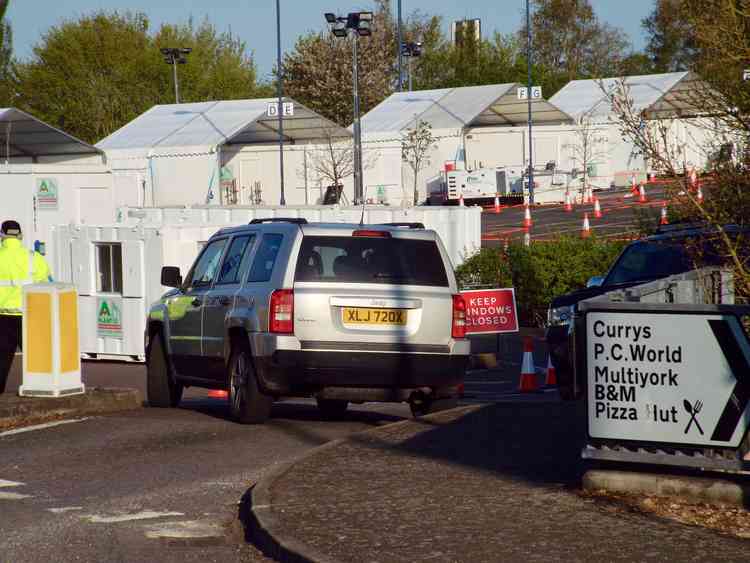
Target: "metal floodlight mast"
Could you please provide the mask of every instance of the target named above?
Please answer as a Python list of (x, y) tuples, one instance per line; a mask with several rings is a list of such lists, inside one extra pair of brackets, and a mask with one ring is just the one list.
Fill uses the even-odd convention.
[(412, 91), (412, 58), (421, 56), (422, 52), (422, 42), (409, 42), (403, 44), (400, 53), (404, 56), (408, 58), (408, 90)]
[(353, 81), (354, 145), (354, 205), (360, 204), (364, 199), (360, 115), (360, 102), (358, 90), (358, 41), (360, 36), (372, 36), (372, 24), (374, 17), (372, 12), (352, 12), (345, 17), (337, 16), (332, 13), (325, 13), (324, 16), (331, 29), (332, 34), (337, 38), (346, 38), (351, 30), (353, 36), (353, 62), (352, 77)]
[(175, 93), (175, 103), (180, 104), (179, 95), (179, 87), (177, 69), (178, 64), (187, 64), (187, 56), (192, 52), (192, 48), (173, 48), (161, 48), (160, 51), (164, 57), (164, 62), (173, 66), (173, 77)]
[(402, 41), (402, 11), (401, 0), (398, 0), (397, 5), (397, 53), (398, 65), (397, 63), (398, 71), (398, 90), (400, 93), (403, 89), (403, 70), (402, 66), (403, 62)]

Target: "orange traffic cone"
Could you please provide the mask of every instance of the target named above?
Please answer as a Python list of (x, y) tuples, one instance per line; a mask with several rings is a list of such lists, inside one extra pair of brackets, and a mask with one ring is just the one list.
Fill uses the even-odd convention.
[(698, 179), (696, 169), (693, 167), (690, 172), (689, 177), (690, 188), (696, 189), (698, 185)]
[(529, 205), (525, 205), (525, 210), (522, 228), (527, 229), (531, 228), (532, 224), (532, 220)]
[(548, 355), (548, 362), (546, 370), (546, 374), (545, 387), (557, 387), (557, 382), (556, 370), (551, 361), (551, 355)]
[(529, 246), (530, 246), (531, 241), (531, 237), (529, 232), (527, 230), (524, 235), (524, 246), (528, 247)]
[(538, 390), (538, 386), (533, 358), (533, 338), (528, 336), (524, 338), (523, 351), (523, 355), (519, 388), (519, 392), (535, 392)]
[(647, 201), (645, 186), (644, 184), (640, 184), (639, 191), (639, 197), (638, 202), (641, 203), (646, 203)]
[(636, 182), (635, 175), (631, 175), (631, 193), (634, 195), (638, 195), (639, 190), (638, 189)]
[(698, 204), (703, 203), (704, 198), (703, 195), (702, 189), (700, 185), (698, 185), (697, 190), (696, 197)]
[(208, 393), (208, 397), (212, 398), (225, 399), (228, 397), (228, 392), (225, 390), (209, 390)]
[(499, 194), (496, 193), (494, 200), (494, 213), (499, 214), (501, 210), (500, 207), (499, 198)]
[(660, 225), (667, 225), (669, 224), (666, 206), (662, 206), (660, 216)]
[(573, 207), (570, 193), (566, 190), (565, 196), (564, 211), (568, 212), (572, 212), (573, 211)]
[(464, 201), (464, 199), (463, 194), (460, 194), (459, 199), (459, 206), (465, 206)]
[(596, 218), (600, 218), (602, 217), (602, 213), (600, 203), (597, 197), (594, 200), (594, 217)]
[(581, 238), (586, 238), (590, 236), (591, 232), (590, 224), (589, 220), (588, 213), (585, 213), (584, 216), (581, 234)]

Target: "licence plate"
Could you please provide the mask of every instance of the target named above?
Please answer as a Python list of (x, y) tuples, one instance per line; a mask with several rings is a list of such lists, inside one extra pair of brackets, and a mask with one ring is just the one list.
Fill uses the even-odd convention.
[(346, 324), (361, 324), (384, 325), (406, 325), (406, 311), (402, 309), (383, 309), (373, 308), (343, 307), (343, 322)]

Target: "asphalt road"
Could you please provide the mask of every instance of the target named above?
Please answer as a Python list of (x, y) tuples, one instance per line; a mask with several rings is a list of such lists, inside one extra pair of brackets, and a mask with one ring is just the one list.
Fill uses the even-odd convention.
[[(599, 198), (602, 214), (601, 218), (595, 218), (593, 204), (575, 205), (573, 211), (565, 211), (563, 206), (559, 204), (531, 207), (532, 226), (528, 231), (531, 241), (551, 240), (558, 235), (568, 235), (579, 236), (582, 229), (584, 213), (588, 213), (592, 234), (599, 237), (628, 239), (638, 236), (638, 214), (646, 211), (656, 218), (666, 200), (663, 186), (653, 185), (647, 188), (647, 203), (639, 203), (637, 197), (633, 197), (629, 190), (605, 190), (594, 194)], [(482, 215), (482, 246), (499, 246), (506, 241), (523, 240), (527, 231), (523, 228), (524, 206), (504, 207), (498, 215), (489, 207)]]
[[(238, 517), (238, 503), (251, 485), (265, 471), (325, 442), (409, 416), (407, 405), (369, 405), (354, 407), (343, 422), (322, 421), (311, 401), (280, 402), (274, 406), (271, 420), (264, 426), (242, 426), (229, 420), (225, 400), (207, 398), (204, 390), (190, 389), (179, 409), (145, 409), (114, 415), (97, 417), (17, 434), (0, 433), (0, 563), (51, 561), (265, 561), (261, 554), (245, 543)], [(84, 379), (88, 385), (144, 387), (146, 370), (139, 364), (85, 363)]]

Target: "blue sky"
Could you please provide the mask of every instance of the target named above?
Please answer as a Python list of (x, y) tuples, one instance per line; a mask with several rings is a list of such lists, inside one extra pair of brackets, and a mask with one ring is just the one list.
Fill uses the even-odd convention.
[[(21, 59), (30, 55), (33, 47), (47, 28), (65, 19), (72, 19), (99, 9), (142, 11), (148, 15), (155, 28), (162, 22), (181, 23), (192, 17), (200, 22), (206, 15), (219, 30), (229, 30), (242, 38), (253, 53), (261, 76), (269, 74), (275, 61), (275, 0), (17, 0), (11, 0), (8, 16), (13, 27), (15, 52)], [(526, 0), (402, 0), (404, 14), (419, 10), (425, 13), (442, 15), (447, 25), (452, 19), (481, 18), (484, 35), (494, 31), (509, 32), (519, 28)], [(341, 13), (372, 7), (368, 0), (282, 0), (282, 48), (291, 49), (298, 34), (324, 28), (323, 13), (329, 11)], [(636, 48), (642, 48), (645, 39), (639, 23), (652, 9), (655, 0), (590, 0), (601, 19), (624, 29)], [(395, 10), (396, 0), (391, 0)]]

